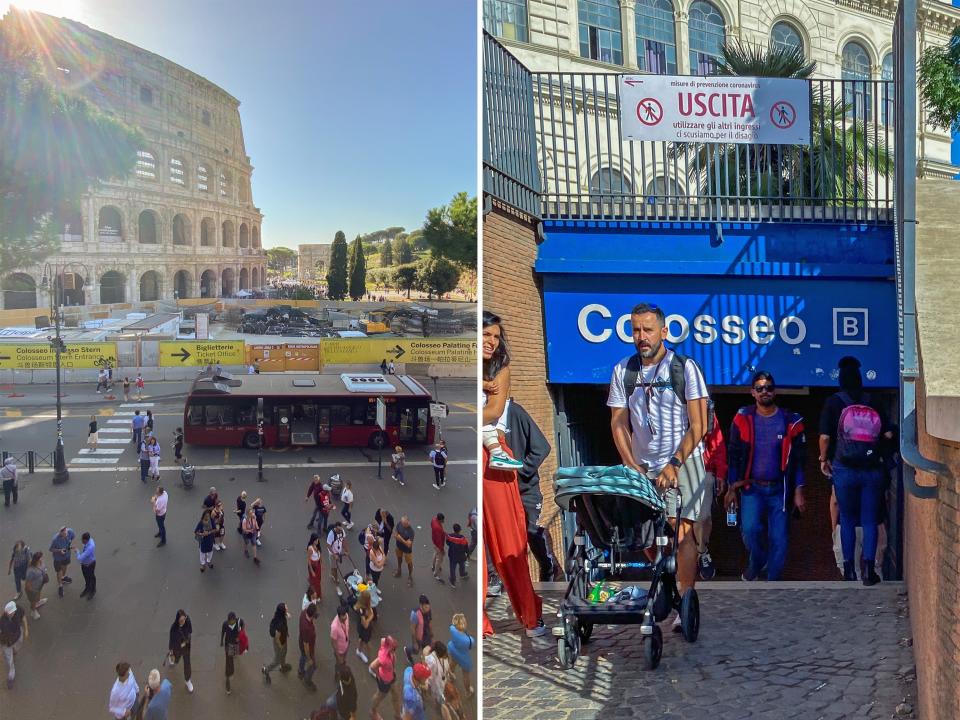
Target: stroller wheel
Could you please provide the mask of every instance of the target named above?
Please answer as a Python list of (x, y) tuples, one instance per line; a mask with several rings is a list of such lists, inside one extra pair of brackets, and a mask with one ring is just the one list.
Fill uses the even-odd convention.
[(680, 611), (681, 629), (683, 636), (687, 642), (692, 643), (696, 641), (698, 637), (700, 624), (700, 616), (698, 595), (695, 589), (691, 588), (684, 593), (681, 603)]
[(580, 645), (579, 637), (576, 633), (572, 633), (572, 641), (570, 636), (566, 636), (558, 639), (558, 656), (561, 664), (564, 669), (572, 669), (576, 662), (579, 653)]
[(577, 620), (577, 633), (582, 643), (588, 642), (591, 638), (594, 627), (594, 623), (583, 620)]
[(643, 640), (645, 667), (648, 670), (655, 670), (659, 665), (662, 654), (663, 641), (662, 632), (659, 625), (654, 624), (652, 628), (652, 635), (646, 636)]
[(653, 604), (653, 611), (655, 622), (662, 622), (669, 614), (671, 610), (671, 592), (669, 587), (663, 581), (659, 583), (656, 591)]

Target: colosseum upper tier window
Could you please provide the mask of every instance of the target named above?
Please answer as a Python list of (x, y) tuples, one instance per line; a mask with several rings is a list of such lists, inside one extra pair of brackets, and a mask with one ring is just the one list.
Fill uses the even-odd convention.
[(232, 176), (230, 172), (223, 169), (220, 173), (220, 198), (229, 198), (232, 194)]
[(206, 165), (202, 163), (198, 165), (197, 174), (197, 189), (202, 192), (209, 192), (208, 169)]
[(202, 110), (202, 123), (207, 126), (211, 126), (211, 116), (209, 110)]
[(170, 159), (169, 178), (171, 182), (182, 187), (185, 186), (184, 162), (179, 158), (174, 157)]
[(155, 180), (157, 177), (157, 166), (155, 156), (149, 151), (142, 150), (137, 152), (137, 160), (135, 170), (136, 176), (142, 179)]
[(151, 88), (147, 87), (141, 86), (140, 91), (140, 98), (142, 103), (149, 105), (153, 105), (153, 93)]

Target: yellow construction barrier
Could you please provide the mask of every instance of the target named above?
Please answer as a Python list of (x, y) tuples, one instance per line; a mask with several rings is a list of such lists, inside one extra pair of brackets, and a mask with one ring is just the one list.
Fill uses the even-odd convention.
[(477, 340), (470, 338), (426, 338), (422, 339), (404, 338), (381, 339), (365, 338), (345, 338), (343, 339), (324, 339), (320, 342), (322, 365), (357, 364), (378, 364), (383, 360), (407, 363), (457, 363), (468, 364), (476, 362), (478, 346)]
[(159, 343), (160, 367), (204, 366), (220, 364), (225, 365), (239, 365), (245, 362), (245, 344), (243, 340), (235, 341), (163, 341)]
[[(49, 343), (20, 343), (18, 344), (0, 344), (0, 369), (51, 369), (56, 367), (56, 354)], [(117, 348), (115, 343), (67, 343), (65, 351), (61, 352), (61, 367), (67, 369), (104, 367), (108, 361), (115, 367), (117, 366)]]
[(287, 343), (284, 349), (285, 370), (290, 371), (299, 371), (304, 372), (320, 370), (320, 350), (318, 344), (295, 344)]

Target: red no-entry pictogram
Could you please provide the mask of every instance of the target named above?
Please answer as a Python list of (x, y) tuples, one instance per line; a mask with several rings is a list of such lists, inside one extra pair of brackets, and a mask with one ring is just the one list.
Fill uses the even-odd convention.
[(663, 109), (661, 104), (656, 98), (648, 97), (640, 100), (637, 105), (636, 113), (640, 122), (648, 126), (655, 126), (663, 119)]
[(770, 119), (777, 128), (782, 129), (787, 129), (791, 127), (796, 120), (797, 114), (793, 105), (786, 101), (778, 101), (773, 104), (770, 113)]

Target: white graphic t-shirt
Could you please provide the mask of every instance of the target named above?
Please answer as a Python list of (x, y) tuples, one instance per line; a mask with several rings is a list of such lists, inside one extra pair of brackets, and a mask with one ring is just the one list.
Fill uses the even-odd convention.
[[(632, 451), (636, 461), (649, 467), (651, 471), (657, 473), (667, 464), (678, 448), (689, 425), (687, 406), (677, 398), (670, 384), (670, 365), (674, 352), (668, 349), (659, 364), (648, 366), (641, 366), (635, 389), (629, 398), (624, 397), (624, 376), (630, 356), (623, 359), (613, 369), (607, 403), (608, 407), (629, 408), (632, 427)], [(695, 363), (688, 360), (684, 368), (686, 386), (685, 393), (687, 402), (709, 396), (704, 377)], [(702, 442), (691, 455), (702, 455)]]

